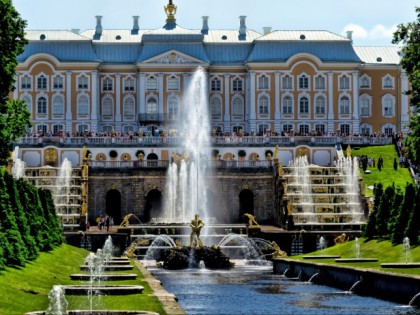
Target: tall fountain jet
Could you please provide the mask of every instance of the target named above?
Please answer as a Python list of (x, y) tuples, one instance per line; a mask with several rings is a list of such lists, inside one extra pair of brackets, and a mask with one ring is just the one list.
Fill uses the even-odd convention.
[(200, 66), (194, 74), (191, 79), (188, 93), (184, 99), (184, 117), (180, 121), (178, 129), (182, 136), (183, 141), (177, 152), (172, 153), (172, 163), (168, 169), (166, 189), (165, 207), (163, 217), (159, 219), (165, 223), (173, 222), (184, 223), (189, 222), (194, 215), (199, 214), (207, 223), (213, 220), (209, 207), (208, 187), (212, 184), (209, 182), (210, 174), (210, 156), (211, 151), (210, 136), (210, 124), (207, 95), (207, 75)]

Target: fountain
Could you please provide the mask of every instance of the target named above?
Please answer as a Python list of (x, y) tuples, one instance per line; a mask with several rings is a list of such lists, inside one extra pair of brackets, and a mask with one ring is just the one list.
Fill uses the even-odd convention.
[(19, 147), (17, 145), (14, 150), (12, 154), (12, 159), (13, 163), (12, 172), (13, 178), (17, 180), (24, 177), (25, 173), (25, 162), (18, 158)]
[(325, 250), (327, 247), (327, 242), (326, 240), (322, 235), (319, 239), (319, 245), (318, 243), (319, 252), (321, 252), (317, 255), (309, 255), (303, 256), (303, 259), (331, 259), (340, 258), (340, 256), (338, 255), (327, 255), (325, 254)]
[(379, 260), (376, 258), (362, 258), (361, 255), (361, 246), (359, 242), (359, 239), (356, 237), (354, 241), (354, 245), (353, 250), (355, 258), (343, 258), (335, 259), (335, 262), (340, 263), (346, 263), (355, 262), (359, 263), (368, 262), (375, 262)]
[(401, 263), (382, 263), (381, 266), (383, 268), (420, 268), (420, 263), (414, 263), (409, 261), (411, 260), (410, 253), (411, 249), (410, 240), (408, 237), (405, 237), (403, 241), (402, 248), (403, 252), (402, 259), (405, 261)]
[(173, 161), (168, 169), (166, 187), (167, 195), (164, 202), (165, 206), (163, 220), (167, 223), (187, 223), (197, 212), (206, 222), (210, 222), (210, 216), (208, 188), (211, 184), (209, 181), (210, 164), (209, 166), (210, 148), (210, 123), (208, 110), (207, 91), (207, 76), (200, 66), (191, 79), (186, 100), (187, 107), (185, 119), (180, 122), (179, 130), (182, 130), (184, 142), (180, 146), (181, 153), (172, 153)]
[(50, 292), (49, 291), (48, 297), (50, 301), (48, 308), (46, 312), (47, 315), (60, 315), (67, 314), (67, 309), (68, 303), (65, 297), (65, 292), (62, 286), (58, 285), (55, 285)]

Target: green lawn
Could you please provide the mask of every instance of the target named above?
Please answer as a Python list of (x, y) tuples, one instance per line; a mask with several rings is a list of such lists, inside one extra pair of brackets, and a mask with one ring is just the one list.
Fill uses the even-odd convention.
[[(65, 244), (49, 253), (41, 253), (40, 257), (34, 262), (29, 263), (23, 268), (8, 268), (0, 273), (0, 314), (22, 314), (26, 312), (41, 310), (46, 310), (49, 304), (48, 293), (54, 285), (81, 284), (84, 282), (70, 280), (70, 274), (75, 273), (80, 273), (80, 267), (88, 253), (86, 250), (70, 246)], [(112, 281), (112, 284), (132, 284), (141, 285), (145, 288), (142, 294), (122, 296), (113, 296), (103, 297), (94, 301), (98, 309), (133, 310), (139, 310), (152, 311), (161, 314), (165, 314), (161, 304), (156, 297), (149, 296), (152, 292), (147, 282), (141, 280), (144, 278), (138, 269), (134, 269), (126, 272), (139, 274), (137, 280), (121, 281)], [(88, 299), (84, 296), (66, 296), (69, 303), (68, 309), (88, 309)]]
[(384, 166), (380, 172), (377, 167), (367, 167), (372, 172), (366, 175), (360, 167), (360, 175), (363, 180), (365, 188), (364, 194), (371, 196), (373, 195), (373, 191), (367, 187), (380, 183), (382, 183), (385, 188), (393, 184), (397, 187), (400, 187), (404, 193), (407, 183), (414, 183), (408, 168), (398, 168), (396, 172), (393, 167), (395, 157), (399, 162), (398, 156), (394, 145), (387, 145), (385, 146), (373, 146), (360, 148), (356, 150), (352, 148), (352, 156), (363, 155), (374, 158), (377, 166), (377, 162), (380, 156), (382, 155), (384, 159)]
[[(367, 268), (396, 273), (419, 275), (420, 273), (420, 269), (418, 268), (409, 269), (401, 268), (381, 268), (380, 263), (405, 263), (406, 259), (404, 248), (402, 244), (394, 246), (388, 241), (381, 241), (373, 240), (366, 243), (362, 237), (360, 240), (359, 238), (360, 250), (360, 258), (378, 258), (378, 262), (356, 263), (336, 263), (334, 259), (312, 259), (305, 259), (305, 261), (309, 261), (317, 263), (322, 263), (361, 268)], [(352, 240), (343, 244), (331, 246), (321, 251), (317, 251), (312, 253), (290, 257), (293, 259), (303, 260), (303, 256), (320, 255), (338, 255), (342, 258), (356, 258), (355, 249), (355, 240)], [(413, 247), (408, 253), (408, 262), (420, 262), (420, 247)]]

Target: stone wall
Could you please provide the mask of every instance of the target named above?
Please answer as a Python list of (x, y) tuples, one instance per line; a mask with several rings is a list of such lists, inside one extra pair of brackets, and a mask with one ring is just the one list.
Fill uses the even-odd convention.
[[(251, 195), (254, 199), (253, 211), (259, 223), (272, 224), (278, 223), (277, 212), (275, 208), (275, 181), (272, 169), (260, 169), (234, 170), (224, 169), (216, 171), (208, 181), (209, 183), (208, 189), (212, 191), (214, 198), (212, 204), (217, 223), (234, 223), (245, 222), (240, 207), (240, 194)], [(147, 195), (152, 191), (158, 191), (165, 197), (166, 169), (89, 169), (88, 208), (89, 219), (93, 220), (98, 216), (106, 213), (106, 196), (110, 191), (121, 194), (121, 217), (129, 213), (135, 214), (140, 219), (145, 218)]]

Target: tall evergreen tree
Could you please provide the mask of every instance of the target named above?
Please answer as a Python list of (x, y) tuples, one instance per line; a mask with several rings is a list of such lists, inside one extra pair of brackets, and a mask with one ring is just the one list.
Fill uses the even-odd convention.
[(376, 226), (377, 236), (380, 238), (389, 238), (388, 222), (390, 217), (391, 208), (394, 202), (395, 194), (395, 190), (394, 186), (388, 186), (385, 190), (380, 202), (376, 216)]
[(404, 236), (409, 238), (412, 245), (416, 245), (420, 244), (419, 236), (420, 234), (420, 189), (417, 189), (417, 191), (413, 208), (412, 207), (407, 226), (405, 230)]
[(387, 224), (388, 222), (388, 237), (391, 238), (394, 232), (397, 222), (400, 213), (401, 205), (404, 199), (404, 195), (399, 187), (395, 189), (395, 193), (392, 204), (390, 210), (390, 214)]
[(374, 187), (374, 204), (373, 209), (368, 218), (368, 220), (365, 228), (363, 234), (364, 237), (369, 240), (373, 239), (377, 235), (376, 224), (377, 220), (376, 220), (379, 207), (382, 198), (383, 192), (383, 187), (381, 183), (380, 183)]
[(1, 0), (0, 3), (0, 94), (0, 165), (5, 165), (9, 156), (9, 152), (13, 141), (24, 134), (28, 125), (30, 125), (30, 116), (28, 111), (24, 102), (20, 100), (9, 100), (9, 93), (13, 90), (15, 81), (15, 74), (17, 63), (17, 58), (19, 54), (23, 53), (27, 41), (24, 36), (25, 34), (24, 30), (26, 23), (20, 16), (14, 7), (11, 0)]
[(8, 242), (8, 246), (3, 247), (4, 252), (4, 256), (6, 260), (6, 265), (10, 265), (25, 266), (25, 257), (28, 257), (28, 253), (19, 231), (14, 212), (10, 204), (10, 197), (7, 191), (7, 187), (5, 179), (6, 172), (4, 167), (0, 169), (0, 226), (1, 224), (0, 232), (4, 230), (4, 235)]
[(396, 218), (395, 224), (391, 233), (391, 238), (392, 244), (396, 245), (397, 244), (401, 244), (403, 241), (405, 230), (408, 225), (409, 218), (411, 213), (414, 206), (413, 200), (415, 200), (416, 192), (415, 188), (413, 184), (408, 184), (406, 187), (403, 201), (399, 208), (399, 212)]
[(38, 191), (42, 207), (45, 220), (46, 220), (48, 233), (49, 238), (44, 250), (50, 250), (62, 243), (62, 233), (58, 218), (55, 209), (51, 193), (48, 189), (41, 188)]

